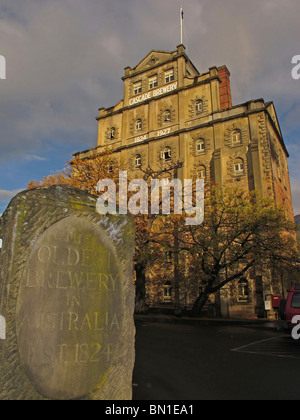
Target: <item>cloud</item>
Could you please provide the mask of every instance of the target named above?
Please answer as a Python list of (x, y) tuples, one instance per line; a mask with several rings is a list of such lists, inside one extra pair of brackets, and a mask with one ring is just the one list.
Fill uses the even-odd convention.
[(45, 138), (62, 138), (64, 142), (72, 142), (75, 136), (78, 141), (81, 137), (83, 148), (95, 142), (96, 123), (94, 119), (100, 106), (114, 105), (123, 95), (123, 87), (120, 78), (126, 65), (135, 66), (152, 48), (174, 50), (180, 41), (179, 13), (181, 2), (184, 9), (184, 28), (187, 51), (200, 71), (205, 72), (210, 66), (227, 64), (232, 72), (233, 96), (239, 102), (265, 95), (269, 99), (282, 94), (296, 98), (296, 93), (290, 77), (290, 56), (297, 52), (298, 37), (292, 37), (298, 30), (298, 19), (292, 8), (298, 6), (298, 0), (287, 0), (283, 7), (279, 1), (264, 1), (228, 0), (202, 1), (146, 0), (142, 2), (135, 0), (112, 0), (108, 1), (80, 0), (60, 2), (49, 0), (40, 1), (28, 0), (4, 0), (0, 10), (4, 13), (0, 27), (0, 36), (3, 41), (1, 53), (7, 58), (7, 80), (1, 84), (1, 109), (0, 122), (6, 134), (1, 139), (2, 152), (0, 159), (24, 154), (24, 146), (34, 154), (39, 154)]
[(34, 161), (46, 161), (47, 159), (43, 157), (35, 155), (28, 154), (24, 156), (24, 159)]
[(292, 195), (293, 202), (294, 214), (296, 215), (300, 214), (300, 190), (299, 181), (292, 179), (291, 181), (291, 185), (293, 196)]
[[(0, 55), (5, 56), (7, 68), (7, 80), (0, 80), (0, 163), (31, 158), (36, 162), (63, 144), (77, 152), (97, 145), (97, 123), (95, 119), (99, 107), (115, 105), (124, 95), (122, 78), (126, 66), (135, 66), (152, 48), (173, 51), (180, 42), (180, 5), (184, 9), (183, 34), (187, 53), (200, 72), (206, 72), (210, 66), (226, 64), (231, 72), (232, 93), (234, 104), (257, 98), (274, 101), (288, 149), (294, 148), (300, 127), (299, 112), (299, 82), (291, 78), (291, 58), (299, 53), (299, 0), (225, 0), (125, 0), (13, 0), (2, 0), (0, 8)], [(299, 154), (291, 154), (290, 163), (293, 178), (298, 179), (293, 169), (298, 167)]]
[(17, 190), (11, 190), (13, 191), (5, 190), (0, 190), (0, 202), (5, 202), (9, 201), (16, 195), (20, 192), (23, 191), (19, 189)]

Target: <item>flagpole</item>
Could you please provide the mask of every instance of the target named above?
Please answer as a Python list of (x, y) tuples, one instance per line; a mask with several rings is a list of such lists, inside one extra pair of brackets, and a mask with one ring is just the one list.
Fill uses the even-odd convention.
[(183, 8), (181, 5), (180, 14), (180, 18), (181, 34), (181, 44), (183, 44)]

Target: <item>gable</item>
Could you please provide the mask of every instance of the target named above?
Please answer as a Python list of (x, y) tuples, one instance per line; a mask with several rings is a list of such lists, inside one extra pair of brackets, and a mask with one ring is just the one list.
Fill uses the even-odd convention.
[(177, 52), (175, 50), (175, 53), (162, 51), (154, 50), (152, 50), (137, 66), (133, 68), (134, 71), (138, 71), (138, 72), (146, 70), (154, 66), (156, 66), (168, 61), (172, 59)]

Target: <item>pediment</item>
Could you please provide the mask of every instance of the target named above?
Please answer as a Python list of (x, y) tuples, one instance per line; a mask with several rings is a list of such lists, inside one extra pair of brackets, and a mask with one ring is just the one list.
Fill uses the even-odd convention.
[(167, 61), (168, 61), (173, 58), (174, 53), (162, 51), (153, 50), (132, 70), (137, 71), (141, 71), (146, 70), (154, 66), (156, 66), (162, 64)]

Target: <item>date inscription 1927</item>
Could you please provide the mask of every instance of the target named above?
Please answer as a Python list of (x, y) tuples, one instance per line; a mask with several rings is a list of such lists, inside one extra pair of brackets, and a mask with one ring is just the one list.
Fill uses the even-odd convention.
[(81, 218), (69, 217), (51, 226), (39, 239), (31, 252), (24, 271), (18, 296), (17, 313), (17, 332), (21, 358), (29, 378), (45, 397), (59, 399), (71, 399), (81, 397), (93, 391), (99, 384), (109, 369), (119, 345), (119, 339), (122, 326), (122, 296), (120, 276), (118, 267), (111, 244), (106, 237), (104, 232), (96, 224)]

